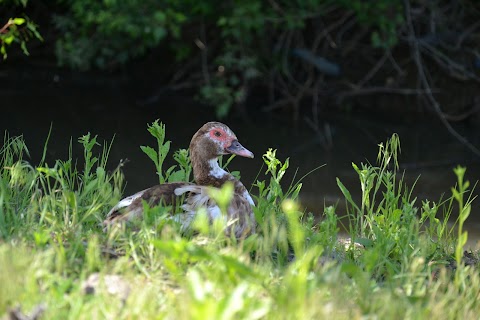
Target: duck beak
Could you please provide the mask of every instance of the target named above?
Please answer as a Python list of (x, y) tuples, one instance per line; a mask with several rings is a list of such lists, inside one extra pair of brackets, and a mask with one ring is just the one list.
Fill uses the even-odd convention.
[(254, 154), (250, 151), (243, 147), (238, 141), (239, 140), (233, 140), (230, 146), (225, 148), (225, 151), (229, 153), (244, 157), (250, 158), (254, 158)]

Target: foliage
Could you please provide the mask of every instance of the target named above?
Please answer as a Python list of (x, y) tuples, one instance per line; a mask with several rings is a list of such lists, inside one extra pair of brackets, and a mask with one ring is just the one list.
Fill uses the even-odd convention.
[(102, 68), (111, 68), (144, 54), (147, 50), (156, 46), (169, 35), (177, 39), (180, 33), (180, 28), (187, 18), (184, 13), (176, 9), (176, 1), (166, 1), (160, 2), (151, 0), (147, 1), (106, 1), (84, 0), (82, 1), (58, 1), (66, 8), (62, 13), (58, 12), (54, 17), (54, 21), (57, 28), (64, 35), (57, 41), (56, 48), (57, 57), (61, 65), (68, 65), (74, 68), (85, 70), (95, 66)]
[[(426, 102), (455, 137), (476, 153), (480, 152), (452, 128), (448, 121), (462, 119), (472, 114), (464, 104), (454, 100), (457, 96), (445, 97), (445, 106), (440, 106), (432, 89), (452, 90), (447, 83), (456, 85), (468, 95), (464, 100), (469, 101), (475, 97), (468, 85), (460, 85), (456, 80), (478, 82), (480, 78), (478, 71), (480, 63), (476, 46), (479, 31), (476, 24), (480, 17), (479, 4), (475, 1), (420, 1), (382, 0), (378, 1), (346, 0), (337, 1), (327, 0), (267, 1), (256, 0), (219, 2), (211, 0), (197, 1), (111, 0), (105, 1), (83, 0), (57, 0), (49, 7), (40, 2), (29, 2), (29, 9), (42, 17), (42, 31), (55, 40), (55, 51), (59, 64), (82, 70), (94, 68), (117, 70), (141, 57), (149, 56), (149, 65), (159, 63), (163, 79), (170, 77), (169, 88), (196, 87), (201, 100), (215, 107), (217, 117), (222, 118), (229, 114), (236, 105), (241, 112), (253, 88), (268, 89), (268, 101), (262, 101), (266, 110), (291, 110), (297, 122), (301, 113), (310, 118), (317, 118), (323, 103), (349, 108), (345, 101), (373, 94), (394, 94), (406, 99), (413, 94), (425, 100), (424, 92), (428, 92)], [(16, 13), (25, 11), (26, 0), (3, 0), (0, 4), (7, 3), (10, 15), (1, 18), (6, 23), (4, 33), (0, 33), (1, 52), (4, 57), (10, 43), (18, 43), (27, 54), (25, 43), (33, 37), (40, 37), (34, 24), (27, 18)], [(412, 68), (417, 69), (420, 81), (416, 82), (406, 76)], [(300, 107), (312, 103), (311, 109)]]
[[(108, 144), (104, 146), (100, 156), (95, 156), (97, 138), (87, 134), (79, 139), (84, 149), (84, 171), (77, 171), (72, 153), (67, 161), (58, 161), (50, 168), (43, 160), (36, 168), (27, 162), (28, 150), (21, 137), (5, 137), (0, 159), (0, 235), (3, 240), (0, 244), (0, 315), (19, 305), (26, 314), (38, 306), (44, 306), (47, 319), (82, 318), (141, 318), (216, 319), (315, 318), (357, 319), (372, 318), (426, 318), (445, 319), (474, 318), (479, 312), (480, 277), (477, 266), (466, 266), (458, 259), (454, 275), (449, 264), (454, 262), (455, 248), (446, 235), (455, 236), (453, 229), (443, 231), (444, 220), (436, 215), (440, 209), (450, 210), (453, 199), (463, 208), (470, 207), (472, 196), (465, 201), (463, 197), (469, 187), (462, 179), (462, 169), (456, 169), (459, 182), (451, 199), (440, 204), (426, 202), (419, 208), (401, 180), (397, 181), (398, 136), (381, 146), (378, 166), (369, 165), (353, 166), (359, 175), (363, 194), (361, 203), (356, 203), (342, 183), (338, 182), (348, 204), (349, 234), (355, 242), (337, 242), (339, 218), (334, 207), (326, 207), (320, 221), (300, 210), (299, 201), (301, 181), (293, 181), (286, 190), (281, 183), (290, 162), (278, 160), (276, 150), (268, 150), (263, 157), (266, 168), (265, 176), (255, 182), (257, 233), (245, 239), (226, 238), (222, 227), (198, 221), (192, 225), (196, 233), (186, 232), (168, 215), (169, 207), (146, 208), (146, 217), (134, 227), (121, 226), (104, 233), (98, 226), (111, 205), (120, 198), (123, 177), (119, 168), (109, 173), (107, 169)], [(157, 121), (148, 127), (156, 138), (165, 139), (164, 126)], [(216, 198), (228, 199), (228, 189), (217, 191)], [(459, 220), (459, 243), (463, 243), (462, 226)], [(167, 141), (158, 144), (161, 151)], [(424, 225), (427, 220), (433, 222), (433, 226)]]
[(183, 149), (178, 150), (174, 155), (174, 160), (179, 164), (180, 168), (175, 171), (176, 165), (172, 166), (163, 173), (163, 163), (167, 156), (170, 150), (170, 141), (165, 141), (165, 126), (161, 121), (158, 125), (158, 119), (148, 126), (148, 130), (153, 137), (157, 140), (157, 150), (154, 149), (148, 146), (141, 146), (142, 151), (154, 162), (159, 178), (159, 183), (161, 184), (166, 182), (179, 181), (189, 181), (191, 172), (192, 170), (190, 165), (190, 161), (187, 150)]
[[(166, 49), (171, 49), (179, 62), (196, 55), (191, 43), (192, 36), (201, 42), (204, 83), (200, 87), (200, 97), (216, 107), (218, 118), (228, 114), (232, 106), (244, 102), (251, 86), (255, 82), (266, 83), (271, 75), (280, 72), (287, 75), (286, 64), (294, 50), (307, 44), (296, 40), (297, 34), (301, 34), (317, 20), (329, 20), (328, 15), (332, 7), (354, 12), (360, 24), (371, 29), (370, 33), (374, 47), (390, 48), (397, 43), (397, 31), (403, 23), (402, 2), (388, 0), (372, 3), (361, 1), (304, 0), (295, 2), (268, 2), (256, 0), (225, 2), (218, 6), (218, 1), (152, 1), (131, 0), (127, 1), (57, 0), (57, 8), (51, 12), (56, 30), (61, 36), (56, 41), (56, 53), (59, 64), (83, 70), (92, 68), (115, 69), (161, 45)], [(290, 43), (282, 42), (289, 33)], [(308, 43), (314, 40), (305, 38)]]
[[(454, 169), (454, 171), (457, 177), (458, 181), (456, 188), (452, 188), (453, 199), (457, 202), (459, 207), (458, 228), (458, 235), (457, 244), (455, 250), (455, 260), (457, 264), (460, 264), (463, 256), (463, 249), (467, 242), (468, 237), (468, 233), (465, 231), (463, 231), (463, 227), (464, 223), (470, 214), (471, 210), (471, 205), (476, 196), (473, 196), (473, 190), (471, 190), (467, 200), (464, 200), (464, 196), (469, 190), (470, 185), (469, 181), (463, 181), (466, 170), (466, 168), (464, 167), (459, 166)], [(457, 271), (455, 279), (458, 285), (460, 285), (459, 272)]]
[[(2, 27), (0, 20), (0, 53), (5, 61), (7, 57), (7, 48), (13, 44), (19, 44), (24, 54), (29, 55), (26, 44), (29, 41), (33, 38), (43, 41), (42, 37), (37, 30), (37, 25), (24, 15), (24, 17), (9, 18), (7, 22)], [(0, 3), (1, 6), (4, 1), (7, 5), (20, 6), (24, 8), (27, 6), (28, 0), (16, 0), (8, 1), (2, 0)]]
[(345, 8), (353, 10), (360, 23), (373, 28), (371, 34), (371, 39), (373, 47), (388, 49), (394, 47), (398, 41), (398, 28), (403, 26), (404, 22), (403, 13), (404, 8), (401, 0), (387, 0), (372, 2), (367, 2), (359, 0), (342, 0), (342, 4)]
[[(52, 167), (42, 161), (38, 167), (33, 167), (22, 158), (28, 151), (22, 137), (5, 138), (0, 165), (1, 170), (0, 193), (0, 237), (7, 238), (12, 234), (27, 230), (34, 225), (58, 227), (72, 236), (84, 227), (90, 227), (97, 228), (96, 223), (100, 216), (100, 212), (112, 205), (112, 199), (120, 197), (123, 178), (119, 167), (109, 174), (105, 169), (110, 147), (105, 143), (100, 157), (93, 156), (92, 151), (97, 144), (97, 137), (92, 137), (88, 134), (79, 139), (85, 150), (84, 156), (85, 164), (83, 172), (78, 171), (73, 161), (70, 147), (70, 159), (63, 161), (58, 159)], [(28, 232), (30, 238), (32, 233)]]

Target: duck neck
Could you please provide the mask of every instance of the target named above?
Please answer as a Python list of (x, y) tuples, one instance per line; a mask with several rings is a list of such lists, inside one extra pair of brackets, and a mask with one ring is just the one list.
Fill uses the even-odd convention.
[(192, 164), (193, 168), (194, 179), (198, 185), (207, 185), (217, 187), (221, 187), (224, 183), (228, 181), (232, 181), (235, 185), (240, 182), (235, 179), (232, 175), (219, 166), (218, 162), (218, 158), (215, 158), (200, 162), (195, 162)]
[(208, 175), (217, 179), (224, 179), (225, 177), (229, 178), (230, 177), (234, 177), (218, 165), (218, 158), (214, 158), (209, 160), (208, 161), (209, 171)]

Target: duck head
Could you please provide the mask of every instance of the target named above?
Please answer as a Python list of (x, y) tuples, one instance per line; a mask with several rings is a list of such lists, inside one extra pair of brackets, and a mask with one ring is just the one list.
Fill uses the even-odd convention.
[(253, 153), (240, 144), (236, 136), (230, 128), (224, 124), (219, 122), (208, 122), (199, 129), (192, 138), (189, 149), (199, 156), (206, 160), (217, 158), (221, 155), (232, 154), (244, 157), (250, 158), (254, 157)]
[(250, 158), (254, 157), (253, 153), (241, 145), (236, 136), (230, 128), (224, 124), (219, 122), (208, 122), (199, 129), (194, 135), (190, 144), (190, 154), (194, 173), (194, 177), (197, 183), (202, 184), (203, 180), (208, 177), (221, 178), (227, 174), (223, 169), (219, 168), (217, 160), (220, 155), (232, 154), (244, 157)]

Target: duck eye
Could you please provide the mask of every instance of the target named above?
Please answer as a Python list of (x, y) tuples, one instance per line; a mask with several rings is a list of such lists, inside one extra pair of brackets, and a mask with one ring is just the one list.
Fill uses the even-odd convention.
[(218, 131), (215, 131), (214, 134), (216, 137), (220, 137), (221, 135), (222, 134)]

